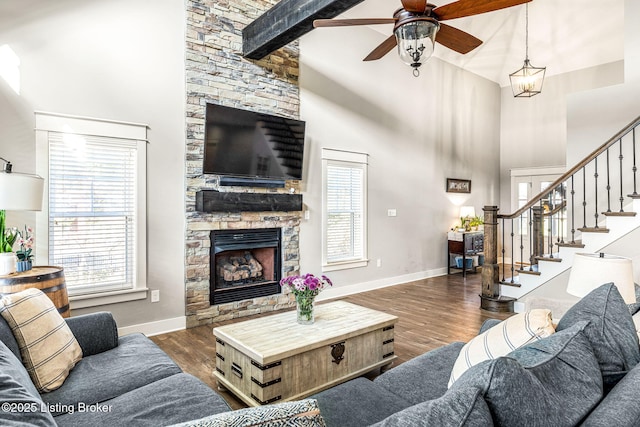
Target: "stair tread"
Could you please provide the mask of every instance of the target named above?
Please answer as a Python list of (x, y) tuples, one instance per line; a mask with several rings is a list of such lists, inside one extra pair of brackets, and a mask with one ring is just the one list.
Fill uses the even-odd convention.
[(542, 261), (555, 262), (562, 262), (562, 259), (558, 257), (557, 256), (552, 258), (550, 257), (543, 256), (540, 256), (536, 257), (536, 260)]
[(517, 269), (518, 273), (522, 274), (537, 275), (541, 275), (541, 272), (532, 270), (518, 270)]
[(506, 281), (500, 281), (499, 283), (502, 285), (516, 287), (521, 287), (521, 284), (515, 281), (513, 282), (508, 281), (504, 280)]
[(603, 215), (608, 216), (628, 217), (636, 216), (636, 212), (602, 212)]
[(557, 243), (555, 244), (559, 247), (568, 247), (579, 248), (583, 248), (586, 246), (579, 240), (572, 242)]
[(604, 227), (587, 227), (585, 228), (578, 228), (579, 231), (584, 232), (603, 233), (608, 233), (609, 231), (610, 230)]

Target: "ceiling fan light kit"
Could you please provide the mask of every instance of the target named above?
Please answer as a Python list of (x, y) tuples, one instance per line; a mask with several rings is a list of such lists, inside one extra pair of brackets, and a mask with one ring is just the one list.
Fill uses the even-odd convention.
[(416, 78), (419, 74), (419, 67), (430, 58), (433, 53), (435, 42), (462, 54), (466, 54), (481, 45), (482, 41), (471, 35), (454, 27), (441, 23), (441, 21), (476, 15), (510, 7), (528, 2), (533, 0), (460, 0), (438, 7), (423, 0), (401, 0), (402, 7), (395, 12), (392, 18), (356, 19), (320, 19), (313, 22), (314, 27), (330, 27), (383, 24), (394, 24), (393, 34), (376, 47), (363, 61), (368, 61), (380, 59), (397, 46), (399, 55), (402, 61), (413, 68), (413, 73)]
[(541, 93), (545, 75), (546, 67), (534, 67), (530, 62), (528, 55), (528, 5), (527, 3), (525, 18), (526, 22), (525, 41), (526, 50), (524, 63), (523, 67), (509, 75), (512, 90), (514, 97), (529, 98), (538, 94)]
[[(399, 56), (404, 63), (412, 67), (414, 76), (419, 76), (419, 67), (430, 58), (434, 51), (434, 47), (436, 34), (440, 27), (439, 23), (435, 19), (429, 18), (413, 19), (408, 22), (399, 20), (394, 30)], [(401, 9), (398, 13), (406, 12)]]

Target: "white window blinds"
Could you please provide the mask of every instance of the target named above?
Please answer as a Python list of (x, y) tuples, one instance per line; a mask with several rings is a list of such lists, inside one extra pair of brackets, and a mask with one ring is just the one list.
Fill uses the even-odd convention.
[(327, 262), (331, 262), (361, 259), (363, 254), (363, 185), (363, 171), (361, 167), (345, 166), (330, 164), (327, 167)]
[(64, 266), (66, 283), (72, 295), (134, 288), (136, 276), (136, 235), (137, 141), (124, 139), (49, 132), (49, 263)]
[(324, 149), (323, 154), (324, 176), (324, 264), (329, 267), (338, 265), (342, 268), (351, 267), (366, 260), (366, 194), (367, 156), (360, 153), (343, 152)]

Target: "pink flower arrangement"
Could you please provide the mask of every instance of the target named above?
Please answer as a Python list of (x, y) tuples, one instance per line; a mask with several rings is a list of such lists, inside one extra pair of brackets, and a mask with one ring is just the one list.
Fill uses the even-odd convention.
[(321, 290), (333, 285), (331, 281), (327, 276), (323, 275), (319, 278), (310, 273), (303, 275), (289, 276), (282, 279), (280, 282), (281, 287), (289, 286), (291, 292), (298, 296), (314, 297), (318, 295)]
[(33, 233), (33, 229), (25, 225), (24, 232), (25, 233), (19, 232), (18, 244), (20, 245), (20, 250), (16, 251), (16, 255), (20, 261), (30, 261), (33, 257), (32, 253), (34, 241)]

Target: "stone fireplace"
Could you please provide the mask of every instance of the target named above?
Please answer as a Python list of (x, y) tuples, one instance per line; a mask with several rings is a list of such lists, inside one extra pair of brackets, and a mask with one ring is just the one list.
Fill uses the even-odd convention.
[[(210, 102), (299, 119), (299, 51), (297, 40), (258, 61), (242, 58), (242, 28), (276, 4), (278, 0), (260, 0), (252, 2), (233, 0), (222, 2), (215, 0), (186, 0), (186, 22), (186, 160), (186, 194), (185, 205), (186, 229), (185, 274), (187, 328), (293, 306), (295, 302), (290, 294), (276, 293), (263, 296), (251, 296), (236, 301), (222, 302), (217, 298), (213, 304), (210, 285), (212, 272), (212, 258), (216, 255), (211, 239), (212, 231), (280, 229), (280, 275), (299, 273), (299, 228), (302, 213), (299, 209), (273, 209), (274, 203), (293, 195), (300, 196), (300, 181), (287, 181), (284, 188), (221, 187), (219, 176), (203, 174), (205, 119), (206, 102)], [(259, 210), (242, 209), (219, 211), (198, 208), (197, 196), (204, 190), (235, 198), (243, 193), (252, 195), (251, 205), (258, 199)], [(265, 254), (252, 254), (256, 260)], [(233, 255), (243, 257), (244, 250)]]
[(213, 305), (279, 294), (281, 290), (279, 284), (281, 276), (281, 228), (276, 228), (251, 230), (219, 230), (211, 232), (211, 253), (210, 304)]

